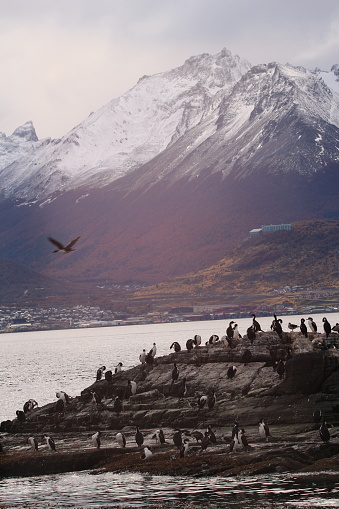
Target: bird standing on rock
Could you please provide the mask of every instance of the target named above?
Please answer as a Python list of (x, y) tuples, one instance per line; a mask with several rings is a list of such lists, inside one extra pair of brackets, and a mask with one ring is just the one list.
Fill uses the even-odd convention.
[(256, 319), (256, 315), (253, 313), (250, 315), (253, 317), (253, 321), (252, 324), (254, 328), (254, 331), (257, 332), (262, 331), (261, 327), (259, 323)]
[(96, 378), (97, 381), (100, 381), (102, 379), (103, 373), (106, 369), (106, 366), (101, 366), (101, 367), (97, 369)]
[(331, 332), (331, 326), (326, 317), (322, 318), (324, 331), (326, 335), (326, 338), (328, 338)]
[(248, 450), (250, 447), (248, 443), (248, 442), (247, 438), (245, 434), (245, 430), (243, 428), (240, 430), (239, 437), (239, 441), (241, 445), (242, 445), (245, 450)]
[(232, 339), (234, 334), (233, 328), (232, 325), (236, 322), (232, 321), (228, 323), (230, 324), (229, 325), (226, 330), (226, 335), (228, 339)]
[(125, 448), (126, 444), (126, 438), (124, 434), (120, 432), (119, 431), (116, 435), (116, 439), (120, 447)]
[(188, 339), (186, 343), (186, 348), (188, 352), (189, 350), (189, 352), (193, 349), (193, 345), (194, 345), (193, 339)]
[(36, 438), (32, 436), (30, 437), (28, 437), (27, 442), (30, 446), (32, 451), (38, 451), (38, 442)]
[(121, 362), (119, 362), (115, 368), (115, 374), (117, 374), (121, 372), (122, 370), (123, 363)]
[(157, 350), (156, 343), (154, 342), (151, 350), (150, 351), (152, 355), (153, 359), (154, 358), (157, 352)]
[(162, 445), (166, 443), (164, 433), (162, 429), (157, 429), (155, 433), (152, 438), (155, 438), (156, 442)]
[(198, 405), (199, 409), (202, 409), (205, 405), (207, 403), (208, 397), (205, 395), (203, 395), (198, 398)]
[(92, 401), (97, 407), (101, 405), (102, 399), (100, 395), (94, 391), (91, 391), (92, 397)]
[(237, 434), (232, 437), (230, 444), (230, 452), (234, 452), (239, 448), (241, 444), (240, 445), (238, 434)]
[(247, 337), (250, 341), (252, 345), (253, 343), (253, 342), (256, 338), (256, 333), (255, 328), (252, 324), (247, 330)]
[(212, 444), (216, 444), (217, 442), (217, 440), (215, 434), (212, 429), (211, 425), (208, 425), (207, 427), (207, 431), (210, 441)]
[(216, 395), (214, 390), (212, 393), (208, 395), (207, 403), (209, 410), (212, 410), (214, 407), (216, 403)]
[(141, 447), (144, 441), (144, 439), (143, 435), (140, 431), (138, 426), (136, 427), (135, 440), (137, 444), (139, 448), (140, 447)]
[(100, 449), (101, 443), (101, 432), (99, 431), (92, 435), (91, 439), (94, 446), (95, 447), (98, 449)]
[(195, 345), (196, 348), (200, 346), (201, 344), (201, 336), (199, 335), (195, 335), (193, 339), (193, 341)]
[(49, 449), (53, 451), (56, 451), (56, 446), (54, 440), (49, 436), (45, 435), (44, 438)]
[(282, 338), (282, 320), (277, 318), (276, 314), (274, 314), (274, 319), (271, 325), (271, 329), (277, 333), (280, 338)]
[(239, 332), (238, 328), (238, 324), (235, 323), (235, 324), (233, 328), (233, 338), (234, 340), (238, 340), (242, 338), (242, 337)]
[(319, 424), (321, 422), (322, 418), (322, 411), (319, 409), (318, 409), (313, 412), (313, 420), (315, 424)]
[(139, 359), (142, 364), (145, 364), (146, 362), (146, 351), (144, 348), (142, 352), (139, 356)]
[(301, 318), (300, 330), (304, 337), (308, 338), (308, 334), (307, 327), (305, 324), (305, 319), (303, 318)]
[(128, 391), (128, 397), (130, 396), (134, 396), (136, 394), (137, 390), (137, 384), (136, 382), (132, 380), (128, 380), (127, 385)]
[(278, 374), (280, 379), (282, 379), (285, 372), (285, 364), (281, 358), (278, 362), (276, 370)]
[(181, 386), (179, 388), (178, 392), (179, 400), (181, 400), (187, 395), (187, 391), (186, 378), (183, 378)]
[(147, 447), (144, 447), (144, 450), (142, 454), (141, 455), (141, 459), (146, 461), (150, 460), (153, 454), (151, 450)]
[(180, 449), (180, 458), (183, 458), (187, 456), (189, 451), (189, 441), (188, 439), (184, 439), (182, 447)]
[(227, 375), (226, 375), (228, 379), (233, 379), (236, 374), (237, 370), (236, 366), (230, 366), (227, 371)]
[(19, 422), (24, 422), (26, 420), (26, 416), (24, 412), (24, 411), (17, 410), (16, 413), (17, 418)]
[(181, 430), (177, 429), (176, 429), (173, 435), (173, 442), (176, 447), (179, 448), (181, 447), (183, 442), (182, 441), (182, 434)]
[(174, 341), (170, 347), (171, 350), (173, 348), (176, 353), (180, 352), (181, 351), (181, 347), (179, 343), (175, 341), (175, 343)]
[(201, 452), (202, 452), (207, 449), (207, 448), (211, 443), (211, 441), (208, 432), (206, 431), (204, 435), (202, 440), (201, 441)]
[(177, 367), (176, 363), (174, 363), (172, 373), (172, 380), (171, 384), (172, 384), (178, 380), (179, 375), (179, 371)]
[(117, 414), (119, 415), (123, 410), (123, 403), (118, 395), (117, 397), (116, 395), (113, 405), (113, 411)]
[(264, 421), (264, 419), (261, 419), (259, 423), (259, 433), (260, 437), (266, 439), (266, 441), (268, 441), (270, 436), (270, 431), (268, 426)]
[(294, 330), (298, 328), (298, 325), (294, 324), (293, 325), (290, 321), (288, 324), (288, 328), (293, 332)]
[(323, 422), (319, 430), (319, 433), (321, 438), (324, 443), (326, 443), (330, 441), (330, 434), (327, 425), (325, 421), (325, 418), (323, 418)]
[(308, 324), (311, 331), (311, 332), (316, 333), (317, 331), (317, 326), (315, 322), (314, 322), (312, 317), (308, 317)]

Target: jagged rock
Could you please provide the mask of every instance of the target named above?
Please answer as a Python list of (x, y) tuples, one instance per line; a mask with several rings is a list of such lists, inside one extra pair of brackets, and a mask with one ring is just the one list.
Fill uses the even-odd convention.
[[(163, 357), (155, 358), (153, 366), (140, 365), (114, 375), (111, 381), (104, 380), (97, 381), (82, 391), (80, 396), (71, 399), (70, 404), (66, 405), (64, 413), (55, 413), (54, 403), (31, 411), (25, 422), (19, 423), (16, 418), (11, 424), (11, 432), (43, 430), (60, 431), (75, 431), (81, 429), (119, 429), (136, 424), (142, 427), (159, 426), (195, 427), (208, 422), (218, 426), (230, 425), (236, 418), (246, 426), (256, 424), (263, 415), (271, 423), (310, 423), (318, 399), (327, 415), (336, 415), (335, 403), (330, 396), (337, 393), (337, 382), (339, 374), (339, 352), (335, 349), (321, 350), (315, 349), (310, 339), (304, 338), (298, 333), (284, 333), (281, 339), (275, 332), (260, 332), (252, 344), (245, 336), (230, 348), (218, 343), (173, 353)], [(216, 404), (210, 411), (207, 406), (201, 409), (197, 406), (198, 397), (212, 393), (216, 394)], [(127, 395), (128, 379), (137, 381), (137, 394), (132, 396)], [(118, 414), (114, 409), (114, 401), (117, 396), (122, 399), (123, 409)], [(179, 380), (172, 383), (173, 362), (179, 367)], [(235, 378), (227, 379), (227, 370), (232, 364), (237, 368)], [(184, 377), (187, 385), (187, 394), (183, 399), (179, 397)], [(103, 398), (98, 406), (92, 401), (92, 390)], [(282, 359), (285, 373), (276, 373), (276, 362)], [(318, 334), (318, 339), (322, 339), (322, 335)], [(315, 400), (311, 395), (318, 395)]]

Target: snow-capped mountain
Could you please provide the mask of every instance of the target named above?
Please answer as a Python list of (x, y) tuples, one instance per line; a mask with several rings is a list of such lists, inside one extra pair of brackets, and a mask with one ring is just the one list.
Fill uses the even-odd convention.
[[(249, 230), (262, 225), (324, 218), (339, 219), (337, 192), (339, 181), (339, 67), (335, 64), (329, 72), (273, 63), (254, 66), (224, 50), (213, 56), (206, 54), (190, 58), (180, 67), (161, 74), (141, 78), (135, 87), (91, 115), (60, 140), (37, 140), (31, 122), (9, 136), (0, 137), (1, 216), (0, 255), (31, 266), (49, 275), (96, 281), (132, 282), (155, 282), (207, 267), (224, 256), (225, 251), (247, 235)], [(64, 257), (50, 255), (51, 247), (46, 239), (50, 235), (64, 242), (80, 234), (76, 252)]]
[[(88, 183), (92, 186), (102, 186), (121, 177), (150, 160), (173, 143), (188, 130), (198, 124), (214, 109), (219, 105), (222, 98), (249, 69), (251, 64), (225, 50), (214, 56), (207, 54), (189, 58), (181, 67), (156, 75), (142, 77), (135, 87), (91, 115), (61, 139), (55, 140), (48, 139), (42, 143), (26, 143), (19, 147), (17, 160), (12, 158), (0, 160), (2, 190), (6, 196), (14, 196), (27, 199), (43, 198), (56, 191), (65, 191)], [(17, 138), (14, 133), (8, 139)]]

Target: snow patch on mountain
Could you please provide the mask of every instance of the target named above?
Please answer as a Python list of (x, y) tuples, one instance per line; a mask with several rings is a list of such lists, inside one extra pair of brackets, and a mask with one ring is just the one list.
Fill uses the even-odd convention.
[(8, 195), (12, 194), (28, 199), (34, 196), (43, 197), (47, 195), (80, 186), (90, 182), (91, 186), (103, 186), (121, 177), (150, 160), (181, 137), (185, 132), (198, 124), (215, 108), (240, 78), (251, 66), (248, 62), (233, 55), (225, 49), (215, 56), (205, 54), (190, 58), (180, 67), (157, 75), (144, 77), (130, 90), (92, 114), (60, 140), (49, 140), (38, 150), (33, 146), (23, 154), (18, 153), (18, 158), (2, 165), (1, 175), (4, 192)]

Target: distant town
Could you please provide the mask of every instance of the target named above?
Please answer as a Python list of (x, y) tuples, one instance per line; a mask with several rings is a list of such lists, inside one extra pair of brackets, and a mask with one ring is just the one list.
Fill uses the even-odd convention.
[[(282, 315), (306, 314), (323, 312), (330, 313), (339, 311), (339, 303), (329, 305), (304, 307), (298, 306), (292, 307), (281, 304), (253, 306), (216, 304), (188, 306), (172, 308), (167, 311), (152, 311), (140, 316), (132, 316), (127, 312), (121, 312), (104, 309), (98, 306), (88, 306), (80, 305), (73, 307), (36, 307), (0, 306), (0, 333), (17, 332), (39, 330), (49, 330), (119, 326), (160, 323), (227, 319), (234, 318), (247, 318), (252, 312), (259, 316), (269, 316), (275, 313)], [(292, 294), (303, 289), (299, 287), (286, 286), (272, 291), (281, 294)], [(330, 294), (325, 291), (326, 296)], [(310, 288), (304, 291), (309, 292)]]

